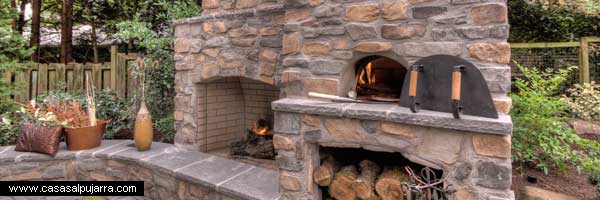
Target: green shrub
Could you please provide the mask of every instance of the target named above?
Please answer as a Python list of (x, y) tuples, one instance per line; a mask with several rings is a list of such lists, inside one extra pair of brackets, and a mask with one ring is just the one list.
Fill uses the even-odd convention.
[(513, 121), (513, 158), (519, 161), (531, 163), (546, 173), (552, 168), (566, 169), (564, 168), (575, 160), (576, 152), (568, 145), (575, 142), (578, 137), (566, 122), (566, 116), (568, 116), (568, 107), (565, 101), (558, 97), (558, 88), (561, 83), (565, 81), (572, 68), (563, 69), (556, 71), (549, 69), (545, 71), (540, 71), (534, 68), (526, 68), (517, 64), (518, 68), (523, 72), (525, 78), (518, 78), (515, 83), (519, 91), (518, 93), (512, 95), (513, 103), (513, 108), (510, 113)]
[(20, 132), (20, 127), (18, 121), (15, 120), (5, 116), (1, 117), (0, 126), (0, 146), (10, 145), (15, 143), (15, 141), (18, 136)]
[(127, 101), (117, 96), (117, 94), (108, 89), (103, 90), (95, 93), (97, 113), (96, 114), (98, 118), (103, 119), (110, 119), (111, 121), (107, 126), (105, 131), (104, 138), (108, 139), (112, 139), (115, 135), (123, 130), (132, 128), (132, 121), (134, 116), (135, 115), (128, 111), (128, 106)]
[(163, 137), (161, 141), (162, 142), (172, 143), (174, 139), (176, 131), (175, 132), (174, 125), (174, 119), (175, 121), (174, 115), (171, 114), (166, 117), (157, 120), (154, 124), (154, 129), (159, 131), (163, 133)]
[(592, 83), (575, 84), (573, 88), (566, 90), (569, 94), (564, 98), (568, 104), (571, 109), (571, 113), (576, 117), (589, 121), (600, 121), (600, 85), (595, 84), (595, 82), (590, 82)]
[(534, 68), (526, 68), (516, 64), (523, 73), (525, 78), (518, 78), (515, 83), (519, 92), (512, 95), (513, 101), (513, 108), (510, 113), (513, 121), (513, 139), (512, 148), (513, 160), (533, 164), (545, 173), (552, 169), (564, 170), (567, 166), (572, 165), (576, 166), (578, 170), (583, 170), (595, 174), (600, 174), (600, 146), (598, 142), (579, 137), (567, 123), (569, 107), (565, 99), (559, 97), (559, 88), (573, 68), (563, 69), (556, 71), (551, 69), (540, 71)]

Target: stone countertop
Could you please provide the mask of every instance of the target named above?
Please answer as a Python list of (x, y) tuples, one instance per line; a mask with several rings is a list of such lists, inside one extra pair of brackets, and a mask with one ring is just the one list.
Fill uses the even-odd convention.
[(453, 118), (452, 113), (448, 113), (426, 110), (422, 110), (416, 113), (412, 113), (409, 108), (402, 107), (395, 103), (378, 104), (356, 103), (345, 103), (326, 101), (307, 99), (299, 99), (285, 98), (273, 102), (272, 105), (273, 110), (281, 112), (287, 112), (328, 116), (335, 117), (344, 117), (360, 119), (379, 120), (408, 124), (449, 129), (493, 134), (508, 135), (512, 134), (512, 122), (509, 115), (502, 113), (498, 113), (499, 117), (498, 119), (487, 118), (467, 115), (462, 115), (460, 120)]
[(247, 164), (195, 151), (191, 151), (178, 148), (171, 144), (154, 142), (150, 150), (142, 152), (138, 152), (133, 145), (133, 140), (103, 140), (101, 146), (92, 149), (79, 151), (68, 151), (64, 142), (60, 144), (59, 151), (54, 158), (44, 154), (14, 151), (15, 146), (0, 146), (0, 164), (12, 162), (30, 162), (75, 159), (97, 158), (137, 163), (141, 165), (161, 172), (171, 176), (204, 186), (230, 196), (242, 199), (261, 200), (272, 200), (280, 198), (277, 171)]

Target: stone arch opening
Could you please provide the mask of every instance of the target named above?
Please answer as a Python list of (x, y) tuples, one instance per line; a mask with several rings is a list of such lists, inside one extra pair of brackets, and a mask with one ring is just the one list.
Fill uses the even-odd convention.
[(367, 56), (357, 61), (355, 65), (355, 75), (356, 73), (355, 89), (358, 99), (378, 100), (387, 101), (387, 100), (394, 101), (399, 100), (405, 76), (407, 72), (407, 68), (402, 64), (388, 57), (376, 55), (370, 55), (372, 56)]

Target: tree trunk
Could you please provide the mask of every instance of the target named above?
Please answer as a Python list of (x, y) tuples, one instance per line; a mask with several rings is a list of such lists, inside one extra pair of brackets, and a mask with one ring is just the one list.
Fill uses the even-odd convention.
[(38, 52), (40, 47), (40, 14), (41, 10), (42, 0), (32, 0), (32, 7), (31, 32), (30, 43), (30, 47), (35, 48), (36, 50), (30, 57), (33, 62), (39, 62)]
[(319, 167), (314, 170), (313, 177), (314, 181), (320, 186), (329, 186), (331, 183), (333, 179), (336, 172), (338, 171), (339, 167), (333, 157), (329, 156), (330, 157), (327, 157)]
[(90, 17), (91, 33), (92, 46), (93, 54), (93, 63), (99, 63), (97, 43), (96, 26), (96, 18), (94, 14), (93, 7), (93, 1), (88, 1), (86, 4), (87, 9), (89, 17)]
[[(17, 11), (17, 7), (16, 0), (10, 0), (11, 5), (11, 9), (15, 12)], [(12, 23), (12, 30), (15, 31), (17, 30), (17, 22), (18, 18), (13, 18)]]
[(91, 38), (92, 40), (93, 58), (93, 63), (99, 63), (98, 53), (97, 40), (96, 29), (95, 20), (92, 20), (92, 24), (91, 26), (92, 30), (92, 34)]
[[(409, 182), (410, 178), (408, 174), (404, 173), (400, 167), (386, 167), (380, 175), (377, 180), (375, 186), (377, 193), (381, 198), (383, 200), (398, 200), (403, 198), (403, 192), (401, 182)], [(411, 195), (408, 192), (407, 195)], [(411, 199), (410, 197), (406, 199)]]
[(374, 190), (374, 182), (382, 168), (376, 163), (372, 161), (368, 160), (364, 160), (359, 163), (361, 175), (353, 182), (352, 187), (356, 193), (357, 197), (364, 200), (368, 200), (376, 196)]
[(28, 1), (26, 0), (21, 0), (20, 8), (19, 19), (18, 17), (17, 27), (17, 31), (21, 34), (23, 34), (25, 23), (25, 12), (26, 6), (28, 3)]
[(62, 0), (62, 9), (61, 18), (62, 22), (61, 27), (61, 62), (65, 64), (72, 61), (72, 40), (73, 10), (72, 8), (73, 4), (73, 0)]
[(356, 200), (356, 195), (351, 185), (356, 179), (358, 175), (356, 168), (352, 165), (348, 165), (341, 168), (339, 172), (336, 173), (334, 178), (332, 182), (329, 187), (330, 195), (334, 198), (338, 200)]

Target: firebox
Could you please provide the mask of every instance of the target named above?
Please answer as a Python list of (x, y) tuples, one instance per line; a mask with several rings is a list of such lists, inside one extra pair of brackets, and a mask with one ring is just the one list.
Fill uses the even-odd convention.
[[(259, 81), (242, 78), (229, 77), (231, 78), (223, 78), (203, 83), (198, 84), (198, 90), (201, 95), (198, 98), (198, 108), (199, 112), (198, 121), (200, 125), (198, 131), (200, 150), (217, 155), (230, 158), (235, 155), (239, 159), (245, 156), (252, 157), (253, 155), (260, 159), (268, 158), (273, 160), (274, 156), (273, 144), (268, 141), (272, 140), (272, 132), (273, 112), (270, 106), (271, 102), (279, 98), (279, 89), (273, 86)], [(256, 148), (249, 148), (249, 146), (253, 146)], [(247, 147), (249, 151), (244, 151)]]
[(378, 56), (374, 55), (363, 58), (356, 63), (356, 91), (357, 99), (362, 100), (369, 100), (389, 102), (395, 102), (399, 101), (403, 83), (407, 71), (406, 67), (392, 59), (382, 56)]

